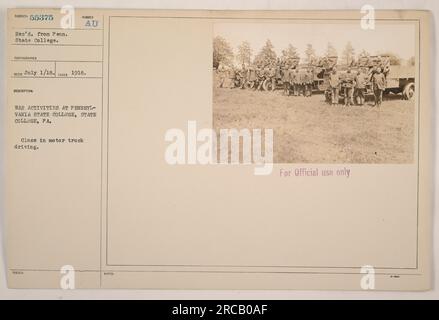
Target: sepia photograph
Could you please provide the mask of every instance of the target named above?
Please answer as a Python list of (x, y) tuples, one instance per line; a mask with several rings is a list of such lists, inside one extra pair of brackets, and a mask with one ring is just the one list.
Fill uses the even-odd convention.
[(266, 22), (214, 23), (213, 54), (213, 125), (216, 133), (225, 128), (245, 129), (264, 128), (273, 129), (273, 163), (357, 163), (396, 164), (413, 163), (415, 150), (416, 24), (409, 22), (399, 22), (377, 21), (373, 29), (363, 29), (358, 20), (352, 21), (305, 21), (286, 23)]
[(181, 294), (191, 298), (229, 298), (239, 302), (203, 304), (173, 302), (164, 306), (162, 318), (184, 315), (206, 319), (227, 317), (279, 315), (264, 299), (312, 298), (333, 299), (410, 297), (423, 298), (437, 296), (439, 253), (434, 244), (433, 214), (436, 187), (435, 124), (435, 43), (433, 26), (438, 17), (421, 6), (402, 7), (385, 4), (386, 10), (370, 4), (337, 1), (308, 7), (292, 0), (282, 8), (266, 0), (259, 8), (245, 7), (231, 11), (232, 3), (203, 5), (198, 9), (143, 9), (61, 6), (4, 8), (4, 113), (4, 158), (3, 199), (0, 195), (0, 244), (3, 259), (0, 265), (0, 297), (66, 299), (97, 298), (117, 298), (116, 289), (123, 289), (122, 298), (175, 299)]

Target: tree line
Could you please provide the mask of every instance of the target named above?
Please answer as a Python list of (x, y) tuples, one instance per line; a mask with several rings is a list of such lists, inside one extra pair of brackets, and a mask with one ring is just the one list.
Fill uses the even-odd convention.
[[(253, 49), (248, 41), (244, 41), (237, 47), (235, 52), (230, 44), (222, 36), (216, 36), (213, 40), (213, 67), (217, 69), (220, 64), (231, 66), (236, 64), (249, 66), (252, 63), (256, 65), (263, 66), (275, 64), (278, 58), (283, 61), (287, 61), (300, 58), (297, 48), (290, 44), (281, 53), (279, 58), (271, 41), (267, 39), (263, 47), (254, 55)], [(370, 53), (363, 49), (357, 54), (350, 40), (346, 45), (338, 61), (342, 64), (350, 65), (355, 59), (359, 59), (370, 56)], [(304, 54), (304, 63), (311, 64), (317, 60), (318, 58), (312, 44), (307, 44)], [(389, 56), (391, 65), (401, 65), (402, 60), (397, 54), (390, 52), (381, 52), (380, 55), (385, 55)], [(332, 43), (328, 42), (324, 56), (328, 57), (333, 56), (338, 56), (337, 51)], [(412, 56), (407, 62), (408, 65), (414, 65), (415, 60)]]

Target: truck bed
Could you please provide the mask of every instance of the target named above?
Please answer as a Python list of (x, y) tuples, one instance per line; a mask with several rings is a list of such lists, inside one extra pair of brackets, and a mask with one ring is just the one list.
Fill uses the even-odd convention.
[(388, 80), (390, 78), (414, 78), (415, 76), (415, 67), (413, 66), (409, 66), (391, 65), (389, 75), (387, 76)]

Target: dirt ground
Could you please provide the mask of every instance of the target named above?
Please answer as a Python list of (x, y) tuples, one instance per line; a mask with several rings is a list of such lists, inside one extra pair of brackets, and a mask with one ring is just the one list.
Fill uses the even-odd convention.
[(304, 97), (284, 96), (280, 89), (273, 92), (223, 88), (215, 87), (213, 91), (213, 123), (215, 130), (235, 128), (237, 129), (272, 128), (274, 132), (274, 163), (413, 163), (414, 151), (414, 101), (401, 100), (400, 95), (390, 95), (385, 97), (380, 109), (372, 106), (372, 97), (367, 98), (366, 105), (349, 107), (328, 105), (324, 100), (324, 94), (315, 94), (311, 97)]

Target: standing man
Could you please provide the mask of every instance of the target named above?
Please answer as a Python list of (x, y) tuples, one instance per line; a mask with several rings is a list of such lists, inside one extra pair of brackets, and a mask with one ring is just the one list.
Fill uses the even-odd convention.
[(277, 82), (276, 77), (276, 66), (272, 65), (269, 70), (268, 75), (269, 78), (271, 82), (271, 91), (273, 92), (275, 90)]
[(355, 85), (355, 81), (354, 76), (351, 71), (351, 67), (347, 69), (346, 77), (344, 81), (344, 88), (345, 102), (345, 106), (352, 106), (353, 104), (353, 96)]
[(263, 84), (265, 71), (264, 68), (260, 67), (258, 67), (257, 70), (256, 75), (257, 73), (257, 90), (262, 90), (262, 86)]
[(381, 68), (377, 68), (377, 70), (374, 74), (372, 78), (372, 82), (373, 86), (375, 101), (374, 106), (376, 106), (380, 107), (382, 102), (383, 91), (385, 90), (386, 86), (386, 80), (384, 75), (382, 72)]
[(231, 89), (235, 88), (236, 72), (235, 67), (233, 66), (231, 66), (228, 72), (229, 84), (230, 89)]
[(364, 105), (365, 99), (366, 84), (367, 80), (367, 75), (362, 68), (358, 71), (358, 73), (355, 79), (356, 86), (355, 91), (355, 95), (357, 102), (358, 105)]
[(221, 62), (217, 70), (218, 71), (219, 79), (219, 86), (221, 89), (224, 85), (226, 77), (226, 70), (223, 64)]
[(261, 74), (260, 74), (258, 90), (263, 90), (263, 86), (265, 79), (266, 79), (270, 76), (269, 75), (270, 70), (268, 65), (264, 66), (266, 67), (261, 68)]
[(255, 78), (253, 90), (257, 90), (259, 85), (259, 81), (260, 71), (261, 73), (260, 68), (258, 64), (255, 68)]
[(283, 90), (284, 95), (289, 95), (289, 88), (290, 76), (290, 72), (286, 65), (282, 71), (282, 80), (284, 87), (284, 92)]
[(339, 101), (340, 80), (340, 78), (339, 73), (338, 73), (336, 68), (334, 67), (332, 71), (329, 75), (329, 87), (330, 85), (332, 105), (337, 105)]
[(278, 62), (276, 66), (275, 73), (275, 78), (276, 80), (275, 79), (276, 86), (278, 82), (281, 81), (282, 77), (281, 70), (281, 63), (279, 59), (278, 58)]
[(255, 88), (256, 84), (256, 78), (257, 80), (256, 71), (254, 65), (249, 66), (247, 82), (248, 82), (251, 88), (252, 84)]
[(306, 90), (308, 78), (307, 72), (304, 70), (303, 70), (299, 72), (299, 95), (302, 94), (304, 95), (302, 96), (306, 96)]
[(292, 77), (293, 87), (294, 95), (297, 96), (300, 94), (300, 84), (299, 86), (300, 79), (300, 75), (298, 67), (296, 67), (295, 72), (294, 72)]
[(297, 96), (297, 89), (296, 85), (298, 73), (297, 75), (297, 68), (296, 70), (292, 69), (290, 73), (290, 88), (292, 88), (292, 92), (294, 96)]
[(293, 65), (291, 65), (289, 66), (288, 75), (288, 94), (289, 96), (292, 92), (294, 95), (294, 70), (295, 72)]
[(307, 69), (306, 77), (305, 90), (305, 96), (307, 97), (311, 97), (312, 95), (313, 76), (313, 74), (311, 71), (311, 69)]
[(248, 74), (248, 70), (246, 70), (246, 68), (244, 64), (243, 63), (240, 72), (240, 78), (241, 76), (240, 83), (240, 88), (243, 89), (244, 89), (247, 80)]

